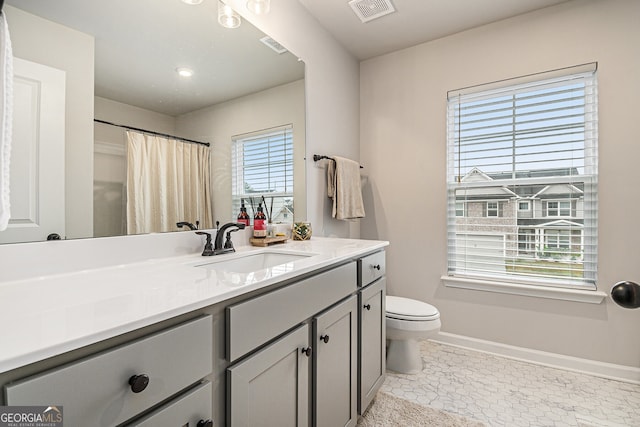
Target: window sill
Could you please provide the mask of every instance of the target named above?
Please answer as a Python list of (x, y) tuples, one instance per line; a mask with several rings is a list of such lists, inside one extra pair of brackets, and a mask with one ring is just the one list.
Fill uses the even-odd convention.
[(595, 304), (599, 304), (608, 296), (604, 292), (593, 290), (583, 290), (541, 286), (513, 283), (500, 282), (451, 276), (441, 276), (441, 282), (448, 287), (517, 295), (569, 301)]

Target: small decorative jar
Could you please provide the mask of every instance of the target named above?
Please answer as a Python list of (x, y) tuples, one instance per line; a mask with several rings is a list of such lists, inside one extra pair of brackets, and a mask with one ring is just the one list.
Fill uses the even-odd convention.
[(311, 238), (312, 232), (311, 224), (308, 222), (294, 222), (292, 229), (292, 236), (293, 240), (308, 240)]

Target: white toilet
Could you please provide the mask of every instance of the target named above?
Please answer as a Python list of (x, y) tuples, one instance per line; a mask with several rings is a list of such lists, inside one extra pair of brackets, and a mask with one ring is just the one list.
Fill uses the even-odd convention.
[(422, 361), (419, 350), (419, 341), (435, 336), (441, 328), (440, 313), (433, 305), (412, 299), (394, 296), (386, 296), (386, 337), (388, 341), (386, 368), (390, 370), (401, 373), (414, 374), (423, 370)]

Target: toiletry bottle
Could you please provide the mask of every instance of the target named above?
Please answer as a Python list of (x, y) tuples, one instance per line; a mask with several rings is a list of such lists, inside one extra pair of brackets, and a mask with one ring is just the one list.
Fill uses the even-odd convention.
[(240, 213), (238, 214), (237, 221), (239, 223), (245, 224), (245, 226), (249, 226), (250, 224), (250, 219), (243, 201), (240, 209)]
[(259, 203), (257, 210), (254, 216), (254, 225), (253, 236), (258, 238), (262, 238), (266, 237), (267, 232), (266, 221), (266, 217), (263, 211), (262, 205), (263, 204)]

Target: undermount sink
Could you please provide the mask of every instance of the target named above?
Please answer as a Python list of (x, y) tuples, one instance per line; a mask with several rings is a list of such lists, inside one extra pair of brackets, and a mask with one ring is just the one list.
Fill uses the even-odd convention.
[(264, 253), (250, 254), (230, 259), (214, 260), (208, 263), (195, 265), (197, 267), (235, 273), (249, 273), (279, 266), (288, 264), (315, 255), (313, 254), (300, 254), (269, 252), (262, 252)]

